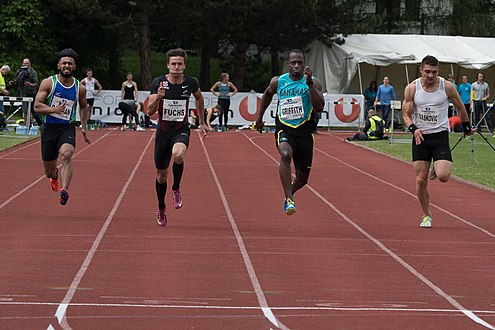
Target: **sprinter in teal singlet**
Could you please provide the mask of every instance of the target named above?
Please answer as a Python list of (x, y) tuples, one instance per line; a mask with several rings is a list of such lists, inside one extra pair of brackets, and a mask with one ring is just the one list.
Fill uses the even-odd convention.
[[(283, 75), (273, 77), (270, 82), (262, 97), (259, 114), (256, 123), (256, 129), (261, 132), (264, 126), (263, 115), (270, 104), (274, 95), (278, 95), (275, 139), (281, 159), (279, 169), (279, 173), (285, 196), (283, 205), (285, 214), (290, 215), (296, 212), (294, 194), (307, 183), (312, 164), (314, 141), (313, 133), (315, 129), (315, 111), (321, 112), (325, 104), (320, 81), (312, 76), (312, 71), (305, 65), (304, 54), (301, 50), (295, 49), (289, 52), (287, 63), (289, 72)], [(292, 182), (291, 163), (293, 159), (297, 177)]]
[[(41, 151), (45, 174), (49, 178), (51, 189), (59, 194), (61, 205), (65, 205), (69, 198), (68, 190), (72, 176), (72, 167), (71, 160), (76, 144), (76, 111), (79, 107), (81, 122), (81, 131), (86, 143), (91, 143), (86, 134), (85, 127), (89, 116), (87, 112), (86, 88), (72, 75), (76, 68), (77, 53), (71, 49), (65, 49), (59, 53), (58, 69), (59, 73), (43, 80), (35, 99), (35, 109), (42, 117), (43, 124), (41, 128)], [(59, 180), (57, 161), (60, 155), (62, 166)]]

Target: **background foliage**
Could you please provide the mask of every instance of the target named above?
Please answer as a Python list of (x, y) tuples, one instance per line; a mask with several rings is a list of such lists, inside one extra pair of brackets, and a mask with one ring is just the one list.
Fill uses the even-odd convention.
[(326, 40), (330, 44), (339, 36), (354, 33), (408, 33), (410, 26), (420, 27), (422, 34), (434, 31), (432, 24), (440, 25), (447, 34), (454, 35), (489, 37), (495, 35), (494, 0), (449, 1), (431, 0), (384, 0), (380, 1), (362, 0), (185, 0), (179, 1), (163, 0), (0, 0), (0, 64), (9, 64), (15, 71), (20, 65), (23, 58), (28, 57), (42, 79), (56, 71), (56, 53), (63, 48), (71, 47), (79, 53), (77, 77), (82, 78), (87, 67), (93, 68), (95, 75), (106, 89), (119, 89), (127, 71), (132, 70), (141, 89), (148, 89), (153, 77), (165, 73), (165, 53), (169, 48), (182, 47), (191, 54), (187, 72), (199, 78), (202, 89), (208, 89), (218, 78), (219, 71), (228, 71), (235, 85), (242, 91), (255, 90), (261, 92), (267, 85), (271, 76), (280, 74), (283, 70), (283, 62), (286, 52), (293, 48), (303, 48), (315, 38)]

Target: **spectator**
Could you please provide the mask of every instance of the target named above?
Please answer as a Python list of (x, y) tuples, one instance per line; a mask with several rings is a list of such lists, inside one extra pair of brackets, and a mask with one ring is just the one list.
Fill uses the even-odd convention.
[[(10, 73), (10, 67), (7, 65), (3, 65), (0, 69), (0, 96), (8, 96), (9, 92), (6, 88), (4, 77), (5, 76)], [(4, 112), (4, 107), (3, 100), (0, 100), (0, 115), (4, 121), (5, 121), (3, 116)], [(3, 127), (6, 129), (6, 123), (4, 122), (5, 127), (4, 125), (0, 126), (0, 131), (3, 130)]]
[[(132, 100), (138, 102), (139, 102), (138, 97), (138, 90), (137, 83), (133, 81), (133, 74), (130, 72), (128, 72), (126, 78), (128, 79), (122, 83), (121, 90), (121, 96), (122, 100)], [(132, 117), (130, 117), (129, 122), (130, 128), (132, 124)], [(123, 119), (122, 123), (127, 122), (127, 118)], [(127, 116), (127, 114), (123, 112), (123, 116)], [(129, 104), (133, 104), (133, 102), (129, 102)], [(126, 128), (122, 128), (123, 131)]]
[[(454, 75), (451, 73), (449, 73), (447, 79), (449, 81), (453, 84), (456, 90), (459, 88), (455, 82)], [(454, 108), (449, 99), (450, 104), (449, 105), (448, 112), (448, 116), (449, 118), (453, 116), (454, 114)]]
[(384, 133), (384, 120), (376, 114), (376, 110), (372, 109), (369, 109), (367, 114), (368, 118), (366, 122), (362, 132), (355, 134), (352, 138), (350, 137), (346, 138), (347, 141), (355, 141), (376, 140), (380, 140), (385, 138)]
[[(218, 104), (212, 107), (207, 107), (204, 109), (204, 113), (205, 123), (210, 131), (212, 131), (211, 123), (217, 118), (222, 111), (222, 107)], [(199, 118), (197, 113), (197, 109), (192, 109), (191, 112), (191, 128), (195, 128), (195, 129), (199, 128)]]
[(370, 109), (374, 108), (374, 102), (376, 98), (376, 95), (378, 90), (376, 81), (371, 81), (369, 87), (365, 89), (364, 94), (365, 102), (366, 106), (365, 108), (367, 112)]
[(365, 108), (363, 122), (366, 122), (367, 118), (367, 114), (368, 110), (374, 108), (374, 102), (376, 98), (377, 90), (377, 82), (375, 81), (371, 81), (369, 87), (365, 89), (364, 93), (365, 103)]
[[(222, 116), (223, 119), (225, 130), (227, 130), (228, 122), (228, 114), (230, 107), (230, 98), (236, 94), (238, 90), (233, 83), (229, 81), (229, 73), (221, 73), (220, 80), (213, 85), (210, 90), (214, 95), (218, 97), (218, 104), (222, 107), (222, 112), (219, 117), (219, 124), (222, 128)], [(232, 88), (233, 92), (230, 92)]]
[[(34, 107), (34, 99), (36, 95), (39, 86), (39, 82), (37, 72), (32, 68), (30, 60), (27, 58), (25, 58), (20, 69), (16, 73), (16, 77), (14, 81), (10, 81), (9, 84), (13, 85), (17, 85), (18, 91), (18, 96), (23, 97), (28, 97), (33, 98), (33, 102), (31, 102), (31, 113), (34, 118), (40, 127), (42, 123), (40, 116), (35, 112)], [(27, 125), (27, 116), (29, 107), (28, 103), (23, 102), (22, 105), (24, 121)]]
[(125, 130), (127, 123), (127, 118), (128, 116), (132, 116), (135, 120), (136, 124), (136, 130), (139, 131), (144, 131), (145, 129), (140, 126), (139, 113), (141, 110), (141, 103), (129, 99), (125, 99), (118, 103), (119, 108), (121, 111), (123, 116), (122, 121), (122, 125), (121, 130)]
[(468, 76), (466, 75), (462, 75), (462, 83), (459, 85), (457, 89), (463, 103), (465, 107), (469, 117), (470, 117), (471, 113), (471, 85), (468, 81)]
[(481, 127), (481, 123), (484, 117), (487, 126), (489, 131), (493, 133), (493, 125), (489, 114), (484, 115), (487, 110), (486, 100), (489, 99), (490, 94), (489, 91), (489, 85), (484, 80), (484, 73), (480, 72), (477, 77), (477, 81), (473, 82), (471, 87), (473, 103), (474, 110), (475, 116), (475, 124), (477, 125), (477, 129), (480, 133), (482, 131)]
[[(378, 88), (374, 105), (376, 106), (380, 101), (380, 106), (381, 116), (385, 122), (385, 126), (388, 130), (390, 124), (389, 117), (391, 109), (391, 99), (396, 100), (396, 95), (393, 86), (389, 84), (389, 78), (384, 76), (383, 83)], [(394, 115), (392, 112), (392, 121)]]
[[(88, 112), (88, 116), (87, 121), (89, 124), (93, 110), (94, 100), (95, 96), (99, 95), (102, 89), (102, 85), (100, 84), (98, 80), (93, 77), (93, 72), (91, 68), (86, 69), (86, 76), (81, 82), (86, 88), (86, 97), (88, 109), (87, 114)], [(97, 89), (95, 91), (95, 87), (96, 85)]]
[(449, 121), (450, 131), (457, 132), (463, 132), (463, 129), (462, 122), (459, 116), (453, 116), (448, 119)]

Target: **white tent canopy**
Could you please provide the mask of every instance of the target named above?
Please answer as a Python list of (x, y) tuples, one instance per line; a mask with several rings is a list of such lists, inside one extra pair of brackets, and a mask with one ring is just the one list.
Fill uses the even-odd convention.
[(461, 74), (467, 74), (470, 82), (475, 81), (477, 72), (481, 70), (485, 71), (485, 80), (490, 83), (495, 77), (495, 72), (490, 78), (486, 68), (495, 67), (495, 56), (492, 52), (495, 48), (495, 38), (482, 38), (450, 36), (416, 35), (399, 35), (361, 34), (346, 36), (344, 45), (333, 44), (329, 47), (319, 41), (313, 41), (308, 47), (306, 62), (312, 68), (314, 75), (322, 81), (324, 91), (331, 93), (362, 93), (364, 80), (367, 88), (368, 81), (377, 80), (379, 85), (383, 76), (387, 75), (396, 89), (397, 96), (402, 95), (403, 89), (409, 82), (419, 76), (418, 66), (426, 55), (432, 55), (438, 58), (441, 63), (440, 68), (440, 75), (444, 76), (448, 73), (454, 73), (456, 82), (460, 82)]

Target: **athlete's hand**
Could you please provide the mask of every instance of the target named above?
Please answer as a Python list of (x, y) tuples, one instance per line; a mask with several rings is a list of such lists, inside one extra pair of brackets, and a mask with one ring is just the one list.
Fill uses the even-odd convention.
[(199, 128), (203, 135), (202, 138), (205, 138), (207, 134), (210, 130), (208, 126), (207, 125), (203, 123), (204, 124), (200, 124)]
[(86, 130), (83, 128), (81, 128), (81, 131), (83, 135), (84, 139), (84, 140), (88, 145), (91, 144), (91, 141), (87, 136)]
[(422, 143), (423, 140), (424, 142), (423, 131), (422, 129), (416, 129), (414, 132), (414, 136), (416, 145), (418, 145)]
[(313, 78), (312, 74), (312, 70), (308, 67), (310, 66), (306, 66), (304, 70), (305, 80), (306, 78), (306, 83), (312, 83)]
[(159, 89), (158, 87), (157, 93), (160, 97), (164, 97), (165, 93), (165, 88), (163, 84), (160, 84)]
[(262, 133), (264, 127), (264, 123), (261, 118), (258, 118), (255, 123), (255, 129), (260, 133)]
[(471, 127), (471, 130), (468, 132), (464, 132), (463, 136), (466, 137), (474, 134), (477, 130), (477, 128), (475, 127)]
[(52, 107), (51, 106), (52, 113), (59, 114), (63, 114), (65, 111), (65, 104), (61, 103), (56, 106)]

